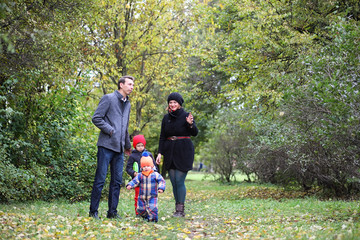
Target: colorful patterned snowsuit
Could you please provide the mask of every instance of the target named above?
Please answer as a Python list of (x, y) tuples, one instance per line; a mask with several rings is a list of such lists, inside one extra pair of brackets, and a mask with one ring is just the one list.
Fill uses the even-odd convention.
[(139, 215), (148, 220), (158, 222), (158, 209), (157, 198), (159, 189), (165, 191), (165, 186), (166, 184), (164, 178), (157, 172), (153, 172), (147, 177), (141, 173), (137, 175), (134, 179), (127, 184), (133, 188), (140, 185), (140, 190), (139, 194), (137, 207), (137, 211)]

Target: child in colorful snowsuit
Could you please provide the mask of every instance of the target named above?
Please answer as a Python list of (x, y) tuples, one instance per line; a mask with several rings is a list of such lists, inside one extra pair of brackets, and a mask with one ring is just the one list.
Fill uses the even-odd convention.
[[(154, 159), (151, 153), (146, 150), (145, 145), (146, 147), (146, 140), (144, 136), (145, 135), (137, 135), (133, 137), (133, 145), (134, 149), (129, 157), (128, 161), (127, 162), (126, 171), (130, 176), (133, 179), (137, 176), (140, 171), (140, 160), (143, 152), (146, 151), (148, 152), (150, 156), (153, 160), (155, 167), (155, 160)], [(135, 208), (135, 212), (138, 216), (137, 207), (139, 191), (140, 187), (138, 186), (134, 188), (135, 190), (135, 196), (134, 198), (135, 204), (134, 203)], [(157, 171), (156, 166), (155, 168), (154, 166), (154, 171)]]
[(158, 220), (158, 206), (157, 202), (158, 198), (158, 192), (161, 193), (165, 191), (165, 180), (158, 172), (154, 172), (153, 167), (154, 167), (153, 160), (146, 151), (142, 155), (140, 163), (141, 165), (142, 172), (140, 173), (131, 181), (126, 186), (129, 190), (137, 186), (141, 187), (140, 188), (137, 206), (137, 211), (145, 220), (157, 222)]

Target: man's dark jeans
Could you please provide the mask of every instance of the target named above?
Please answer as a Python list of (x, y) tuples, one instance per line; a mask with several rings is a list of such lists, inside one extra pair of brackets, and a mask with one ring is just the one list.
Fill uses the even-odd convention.
[(124, 158), (123, 152), (119, 153), (113, 151), (102, 147), (98, 147), (97, 160), (97, 168), (93, 185), (92, 193), (91, 194), (90, 213), (97, 213), (100, 201), (101, 195), (102, 190), (104, 185), (107, 173), (108, 167), (110, 164), (111, 182), (110, 180), (108, 203), (108, 214), (116, 214), (117, 212), (118, 201), (119, 201), (120, 188), (122, 181)]

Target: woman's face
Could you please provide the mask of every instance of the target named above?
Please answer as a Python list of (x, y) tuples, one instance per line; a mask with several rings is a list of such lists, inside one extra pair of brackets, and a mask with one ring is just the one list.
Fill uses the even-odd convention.
[(173, 100), (170, 100), (169, 103), (169, 109), (173, 110), (171, 111), (176, 111), (176, 110), (180, 109), (181, 106), (180, 105), (177, 101)]

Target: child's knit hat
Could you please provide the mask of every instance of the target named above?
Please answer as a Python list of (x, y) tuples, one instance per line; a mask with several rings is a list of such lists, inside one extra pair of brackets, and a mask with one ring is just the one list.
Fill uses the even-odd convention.
[(145, 166), (149, 166), (154, 167), (153, 160), (149, 154), (148, 152), (144, 151), (142, 154), (142, 156), (140, 160), (141, 169), (142, 168)]
[(136, 148), (136, 145), (139, 143), (143, 143), (145, 148), (146, 144), (146, 141), (144, 135), (137, 135), (133, 137), (133, 147)]

